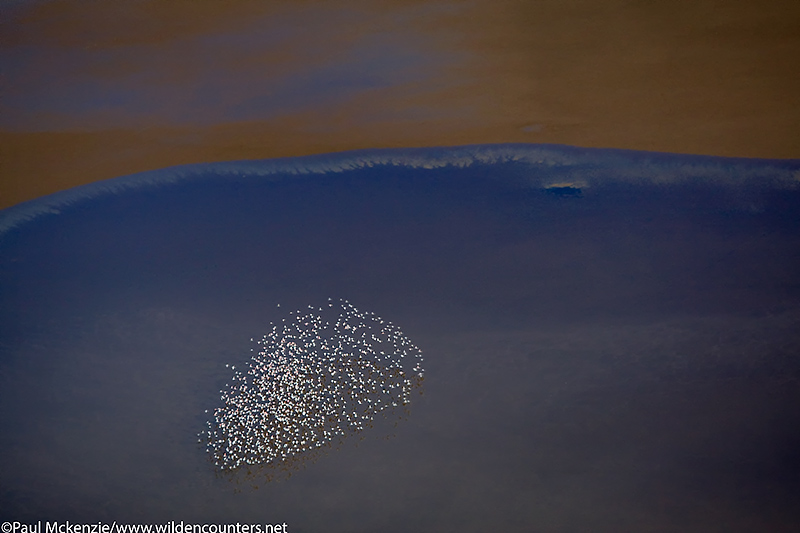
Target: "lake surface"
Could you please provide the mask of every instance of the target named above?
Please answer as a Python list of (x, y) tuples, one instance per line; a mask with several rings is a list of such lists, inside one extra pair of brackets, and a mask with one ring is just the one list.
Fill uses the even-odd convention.
[[(490, 145), (458, 148), (358, 152), (294, 159), (176, 167), (76, 189), (0, 211), (0, 506), (3, 521), (285, 523), (293, 531), (795, 531), (800, 519), (800, 162), (727, 159), (537, 145)], [(250, 475), (220, 475), (197, 438), (233, 374), (228, 365), (246, 367), (254, 343), (290, 313), (327, 303), (341, 298), (396, 325), (424, 353), (424, 381), (401, 421), (376, 416), (374, 425), (296, 462), (296, 469), (269, 482), (266, 470), (255, 468)]]

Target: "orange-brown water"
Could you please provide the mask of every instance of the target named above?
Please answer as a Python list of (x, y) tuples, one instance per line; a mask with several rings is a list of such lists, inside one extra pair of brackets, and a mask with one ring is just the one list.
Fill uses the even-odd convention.
[[(15, 118), (0, 131), (0, 208), (81, 184), (145, 170), (193, 162), (281, 157), (373, 147), (433, 146), (504, 142), (552, 143), (729, 156), (780, 158), (800, 158), (800, 106), (795, 105), (800, 86), (796, 59), (800, 56), (800, 6), (797, 2), (729, 0), (721, 2), (677, 0), (667, 3), (579, 0), (495, 0), (435, 4), (420, 1), (264, 2), (236, 0), (224, 4), (181, 1), (128, 3), (61, 1), (34, 4), (4, 26), (0, 43), (12, 55), (25, 46), (46, 50), (2, 81), (8, 95), (4, 113)], [(67, 91), (79, 83), (148, 95), (150, 106), (145, 113), (119, 103), (84, 110), (69, 106)], [(281, 36), (275, 43), (200, 46), (206, 36), (251, 35), (259, 24)], [(338, 81), (370, 76), (378, 69), (387, 69), (373, 86), (340, 89), (313, 78), (330, 66), (345, 68)], [(228, 75), (239, 82), (222, 88), (210, 106), (191, 103), (207, 78), (222, 79)], [(291, 101), (265, 114), (229, 111), (256, 98), (279, 100), (278, 95)], [(35, 96), (52, 84), (49, 94), (66, 100), (39, 110), (46, 98)], [(56, 75), (65, 49), (76, 66)], [(406, 58), (410, 63), (396, 67), (381, 60)], [(14, 94), (33, 94), (18, 106)], [(376, 61), (357, 62), (372, 53)]]

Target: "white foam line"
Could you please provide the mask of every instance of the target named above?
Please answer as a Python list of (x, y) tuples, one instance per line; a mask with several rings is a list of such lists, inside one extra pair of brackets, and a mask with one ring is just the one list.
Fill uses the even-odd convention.
[[(586, 188), (603, 183), (654, 184), (701, 182), (730, 187), (737, 187), (745, 184), (784, 189), (800, 187), (800, 160), (775, 160), (694, 156), (623, 150), (579, 148), (559, 145), (527, 144), (497, 144), (429, 148), (364, 150), (289, 158), (195, 164), (164, 168), (101, 181), (63, 191), (14, 206), (0, 211), (0, 238), (17, 227), (43, 216), (61, 213), (64, 208), (102, 196), (121, 194), (128, 191), (162, 186), (210, 176), (246, 179), (343, 173), (351, 170), (380, 167), (398, 167), (432, 169), (452, 167), (461, 168), (484, 164), (517, 163), (526, 171), (525, 182), (532, 187), (546, 187), (561, 183), (574, 183)], [(537, 172), (546, 169), (557, 170), (557, 175), (550, 172)]]

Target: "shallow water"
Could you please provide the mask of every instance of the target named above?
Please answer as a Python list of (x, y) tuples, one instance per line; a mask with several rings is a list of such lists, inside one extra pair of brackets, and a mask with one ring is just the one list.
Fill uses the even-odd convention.
[[(143, 522), (287, 522), (290, 531), (484, 531), (708, 531), (790, 530), (798, 526), (800, 417), (800, 283), (800, 193), (784, 180), (747, 180), (775, 163), (703, 159), (712, 169), (692, 180), (674, 178), (697, 159), (664, 155), (644, 169), (636, 154), (593, 151), (591, 165), (565, 148), (569, 162), (545, 167), (498, 161), (461, 167), (379, 166), (301, 176), (277, 173), (269, 179), (242, 179), (212, 172), (159, 187), (138, 187), (62, 203), (57, 214), (35, 215), (0, 236), (0, 466), (2, 519)], [(225, 364), (242, 365), (250, 358), (250, 338), (265, 335), (271, 321), (331, 298), (343, 298), (398, 325), (425, 354), (424, 395), (413, 396), (407, 421), (377, 423), (279, 482), (238, 484), (218, 475), (196, 438), (231, 373)], [(791, 176), (797, 164), (783, 161)]]

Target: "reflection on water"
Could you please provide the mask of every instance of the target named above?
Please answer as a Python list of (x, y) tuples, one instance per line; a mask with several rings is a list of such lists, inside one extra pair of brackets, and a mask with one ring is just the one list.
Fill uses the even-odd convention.
[(231, 384), (221, 392), (222, 406), (215, 409), (207, 430), (199, 435), (218, 470), (236, 476), (244, 472), (246, 480), (260, 474), (271, 480), (278, 472), (289, 472), (309, 459), (321, 448), (371, 426), (376, 414), (405, 418), (412, 390), (421, 387), (423, 379), (422, 352), (394, 325), (371, 313), (361, 312), (345, 300), (334, 302), (330, 298), (326, 306), (290, 313), (258, 342), (260, 348), (245, 370), (235, 370)]

